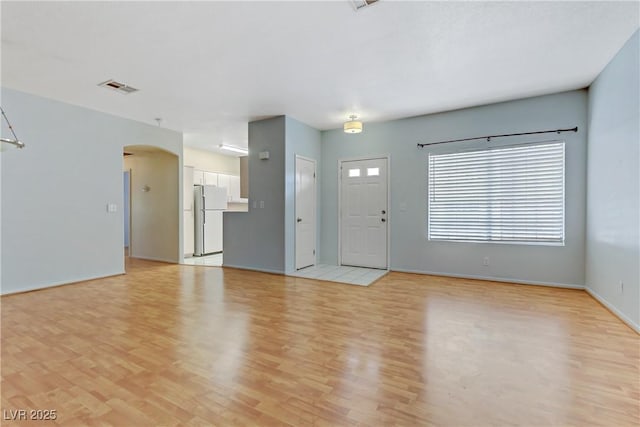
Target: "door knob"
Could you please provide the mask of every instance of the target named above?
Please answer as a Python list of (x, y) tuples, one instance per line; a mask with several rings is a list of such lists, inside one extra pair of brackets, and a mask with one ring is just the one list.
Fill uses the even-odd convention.
[(300, 223), (298, 222), (302, 222), (302, 218), (297, 218), (297, 222)]
[(381, 218), (381, 222), (386, 222), (386, 219), (385, 218)]
[(382, 210), (381, 212), (382, 214), (386, 214), (386, 210)]

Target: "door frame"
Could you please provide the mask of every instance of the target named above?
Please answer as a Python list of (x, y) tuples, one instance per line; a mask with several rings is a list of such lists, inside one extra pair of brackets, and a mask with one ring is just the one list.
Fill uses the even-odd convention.
[(382, 154), (380, 155), (375, 155), (358, 157), (342, 158), (338, 159), (338, 166), (337, 170), (338, 178), (338, 205), (338, 213), (337, 211), (338, 219), (338, 265), (343, 265), (342, 260), (342, 201), (342, 166), (344, 162), (368, 160), (386, 160), (387, 166), (387, 228), (386, 251), (387, 256), (386, 263), (386, 270), (390, 272), (390, 266), (391, 242), (390, 238), (391, 232), (391, 218), (392, 212), (390, 207), (391, 199), (391, 184), (390, 180), (391, 172), (391, 154)]
[[(133, 226), (132, 221), (132, 204), (133, 176), (131, 167), (123, 170), (123, 177), (124, 173), (128, 173), (128, 201), (128, 230), (129, 240), (128, 244), (127, 249), (128, 256), (131, 256), (133, 244), (133, 235), (132, 230)], [(123, 230), (127, 225), (127, 224), (123, 224)], [(124, 193), (123, 198), (124, 200)]]
[(297, 205), (297, 159), (313, 162), (315, 180), (314, 178), (313, 186), (314, 216), (313, 232), (314, 232), (314, 265), (317, 265), (318, 227), (318, 211), (317, 188), (317, 160), (311, 158), (296, 154), (294, 160), (294, 270), (297, 271), (297, 227), (296, 218), (298, 218)]

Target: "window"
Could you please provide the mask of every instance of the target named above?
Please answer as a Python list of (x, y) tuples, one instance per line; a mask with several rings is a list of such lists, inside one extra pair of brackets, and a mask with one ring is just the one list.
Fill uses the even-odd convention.
[(360, 169), (349, 169), (348, 174), (349, 177), (359, 177), (360, 175)]
[(564, 169), (565, 147), (564, 142), (553, 142), (448, 154), (429, 154), (428, 163), (428, 238), (432, 240), (558, 244), (564, 244)]
[(373, 168), (367, 168), (367, 176), (379, 176), (379, 168), (377, 167)]

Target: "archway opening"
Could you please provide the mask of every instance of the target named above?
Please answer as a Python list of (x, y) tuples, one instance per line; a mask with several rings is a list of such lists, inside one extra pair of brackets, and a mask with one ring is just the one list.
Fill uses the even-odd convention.
[(125, 257), (136, 258), (175, 263), (179, 263), (179, 245), (180, 213), (179, 200), (179, 159), (177, 155), (153, 146), (124, 146), (123, 161), (123, 202)]

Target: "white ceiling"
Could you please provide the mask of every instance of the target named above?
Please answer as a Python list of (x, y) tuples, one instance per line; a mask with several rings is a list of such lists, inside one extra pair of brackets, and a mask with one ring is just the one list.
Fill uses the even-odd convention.
[[(2, 62), (1, 82), (4, 86), (156, 125), (155, 118), (162, 117), (162, 126), (185, 133), (185, 144), (210, 150), (220, 143), (247, 146), (247, 121), (284, 113), (319, 129), (337, 128), (354, 112), (367, 122), (388, 120), (500, 101), (587, 87), (639, 26), (639, 4), (635, 2), (405, 2), (385, 0), (355, 13), (349, 0), (312, 2), (1, 2)], [(122, 95), (95, 85), (111, 78), (141, 89), (136, 94)]]

